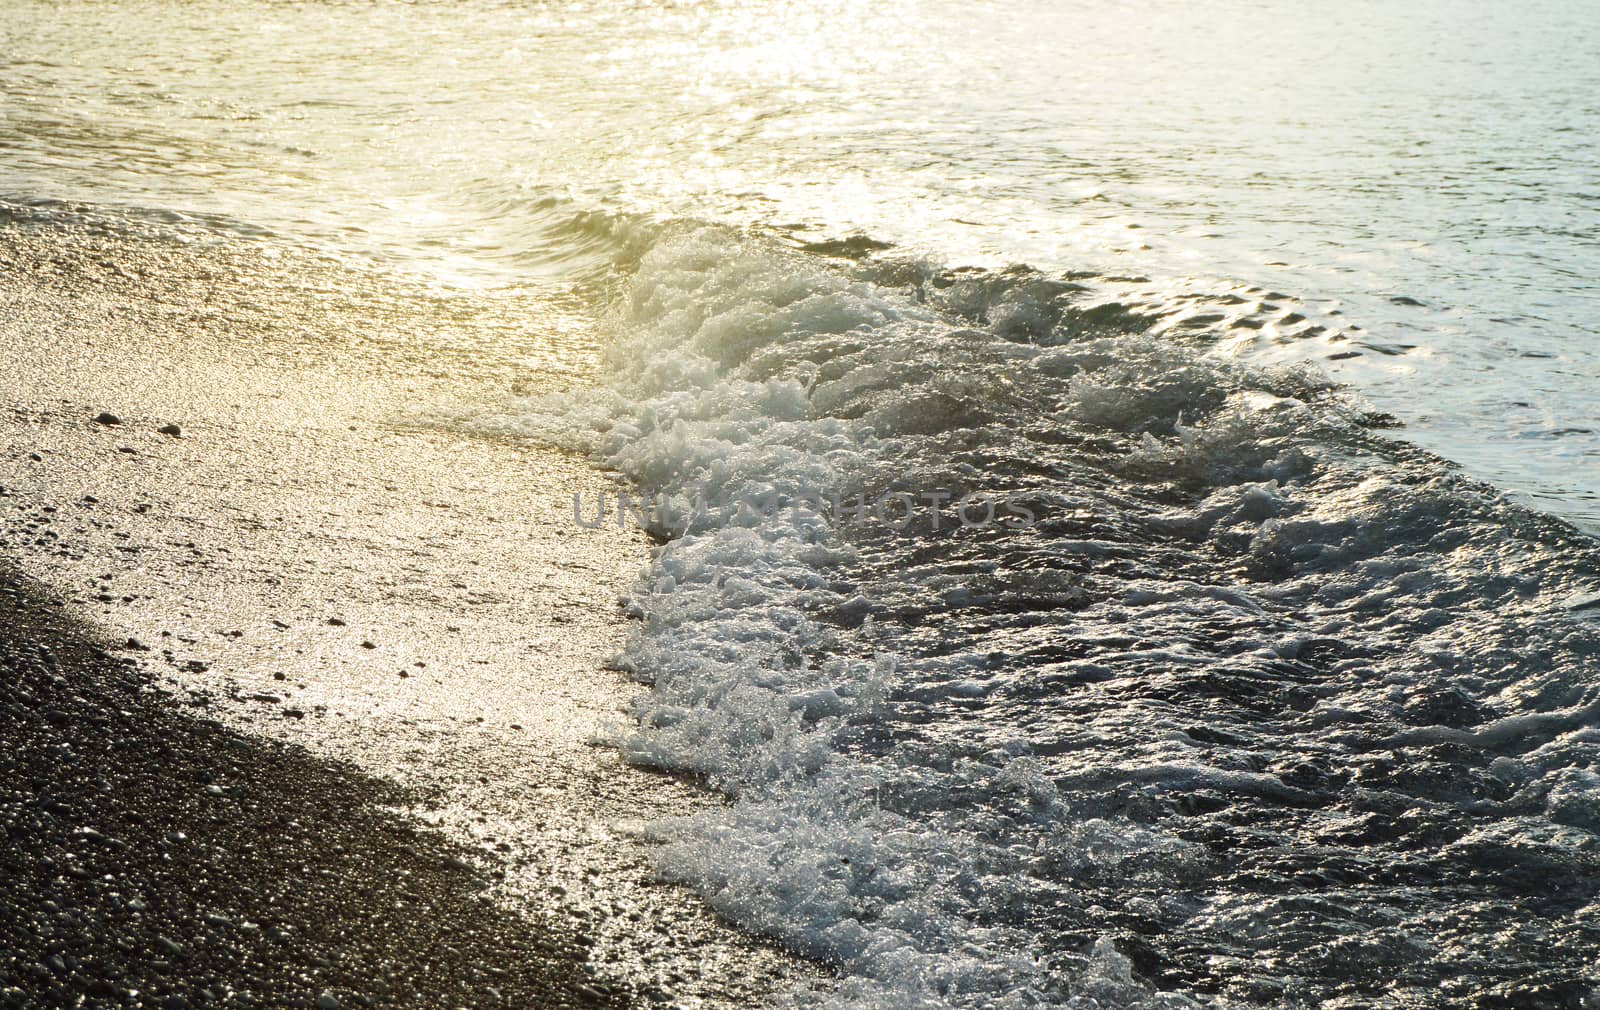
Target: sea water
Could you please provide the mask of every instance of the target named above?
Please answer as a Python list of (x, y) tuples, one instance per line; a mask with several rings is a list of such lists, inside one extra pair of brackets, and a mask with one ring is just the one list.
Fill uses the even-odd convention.
[[(119, 228), (154, 240), (285, 242), (459, 288), (581, 292), (610, 344), (601, 388), (522, 398), (450, 424), (585, 451), (606, 474), (643, 496), (781, 502), (783, 507), (710, 511), (666, 529), (626, 608), (635, 626), (619, 664), (653, 687), (613, 743), (637, 763), (697, 774), (732, 803), (654, 831), (660, 873), (695, 889), (726, 917), (836, 968), (837, 987), (786, 999), (842, 1007), (1589, 1006), (1596, 997), (1600, 894), (1600, 402), (1595, 337), (1600, 197), (1600, 9), (1587, 4), (919, 3), (4, 4), (0, 192), (7, 215), (51, 228)], [(812, 501), (819, 490), (863, 502), (910, 495), (919, 522), (848, 522)], [(949, 503), (969, 494), (1023, 502), (1035, 522), (962, 524)]]

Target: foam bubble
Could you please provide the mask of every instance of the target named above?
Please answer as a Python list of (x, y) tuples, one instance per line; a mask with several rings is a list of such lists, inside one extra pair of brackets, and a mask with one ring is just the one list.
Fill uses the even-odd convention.
[[(1270, 1005), (1433, 964), (1427, 925), (1396, 920), (1397, 895), (1339, 887), (1362, 860), (1407, 860), (1425, 838), (1460, 837), (1458, 854), (1476, 853), (1471, 818), (1536, 807), (1551, 860), (1587, 859), (1563, 832), (1591, 830), (1594, 701), (1582, 671), (1600, 652), (1594, 633), (1562, 602), (1592, 591), (1593, 550), (1569, 529), (1512, 507), (1425, 454), (1382, 441), (1314, 374), (1256, 369), (1149, 331), (1153, 316), (1128, 305), (1083, 305), (1082, 289), (1026, 271), (954, 274), (913, 260), (840, 266), (715, 228), (670, 230), (643, 258), (617, 313), (606, 388), (515, 401), (471, 424), (579, 448), (644, 492), (686, 497), (983, 490), (1021, 495), (1039, 521), (1024, 528), (849, 525), (814, 509), (706, 515), (657, 548), (629, 608), (639, 621), (618, 663), (653, 685), (614, 742), (633, 761), (697, 773), (732, 803), (656, 829), (660, 873), (695, 888), (723, 915), (838, 969), (835, 987), (791, 1000), (857, 1008)], [(1452, 855), (1412, 888), (1485, 937), (1468, 855)], [(1439, 820), (1433, 837), (1373, 829), (1371, 810)], [(1300, 874), (1328, 874), (1332, 897), (1294, 898)]]

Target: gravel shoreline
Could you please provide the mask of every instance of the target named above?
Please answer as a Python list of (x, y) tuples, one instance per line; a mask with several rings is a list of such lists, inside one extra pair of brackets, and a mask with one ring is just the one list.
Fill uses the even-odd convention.
[(614, 749), (594, 745), (641, 688), (603, 665), (624, 633), (617, 605), (646, 549), (634, 532), (575, 530), (570, 495), (600, 479), (582, 459), (412, 420), (428, 410), (495, 406), (510, 389), (555, 389), (591, 381), (599, 336), (583, 293), (539, 290), (445, 291), (283, 247), (144, 234), (44, 211), (0, 224), (0, 334), (12, 376), (0, 421), (0, 564), (5, 631), (6, 870), (0, 885), (0, 941), (8, 939), (0, 1006), (53, 1007), (98, 990), (88, 1005), (313, 1006), (325, 994), (345, 1006), (580, 1008), (618, 1002), (710, 1010), (750, 1007), (812, 967), (723, 923), (698, 899), (656, 877), (646, 826), (718, 802), (692, 783), (626, 766)]
[(7, 573), (0, 577), (0, 824), (6, 838), (0, 853), (0, 1006), (22, 1008), (57, 1006), (205, 1007), (618, 1007), (626, 1002), (586, 970), (587, 938), (559, 925), (529, 920), (495, 903), (470, 853), (392, 811), (419, 801), (404, 790), (288, 744), (241, 735), (150, 688), (134, 662), (115, 657), (41, 587)]

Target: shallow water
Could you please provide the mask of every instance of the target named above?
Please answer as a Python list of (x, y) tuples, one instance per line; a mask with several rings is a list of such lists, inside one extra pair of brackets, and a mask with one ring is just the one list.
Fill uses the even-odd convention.
[[(620, 662), (655, 688), (618, 744), (640, 762), (697, 772), (738, 802), (663, 830), (662, 871), (702, 891), (720, 912), (840, 968), (846, 983), (825, 1005), (860, 1007), (1238, 1006), (1579, 1007), (1592, 995), (1600, 943), (1596, 673), (1600, 671), (1600, 554), (1593, 540), (1558, 521), (1514, 506), (1437, 458), (1373, 431), (1370, 414), (1304, 369), (1254, 369), (1209, 353), (1204, 335), (1152, 334), (1147, 317), (1078, 307), (1075, 287), (1034, 273), (951, 273), (914, 262), (832, 263), (713, 227), (665, 234), (642, 260), (618, 313), (610, 388), (520, 400), (466, 424), (586, 451), (643, 488), (690, 502), (778, 502), (773, 514), (708, 508), (658, 552), (629, 607), (641, 623)], [(903, 531), (801, 500), (815, 488), (872, 501), (893, 493), (1015, 495), (1037, 522), (963, 526), (948, 506), (937, 532), (927, 504)]]
[(1039, 521), (1029, 527), (851, 524), (807, 508), (708, 518), (661, 548), (629, 606), (640, 625), (621, 662), (656, 688), (618, 744), (638, 761), (697, 773), (737, 799), (728, 809), (660, 829), (660, 866), (732, 919), (838, 966), (844, 1006), (1584, 1006), (1600, 945), (1599, 628), (1600, 552), (1578, 527), (1600, 530), (1600, 363), (1596, 351), (1600, 9), (1588, 5), (966, 4), (895, 4), (6, 4), (0, 201), (42, 227), (128, 229), (161, 241), (291, 242), (457, 287), (574, 290), (589, 296), (612, 341), (605, 388), (520, 400), (446, 423), (580, 449), (647, 492), (694, 498), (945, 492), (1021, 495)]
[(7, 0), (0, 35), (4, 80), (0, 193), (13, 200), (77, 200), (153, 213), (214, 214), (208, 225), (276, 235), (422, 268), (448, 281), (517, 281), (595, 267), (625, 245), (617, 215), (704, 219), (831, 240), (859, 232), (949, 264), (1026, 262), (1041, 269), (1151, 278), (1133, 298), (1258, 286), (1276, 309), (1216, 334), (1243, 353), (1315, 359), (1408, 421), (1408, 435), (1508, 490), (1594, 527), (1600, 516), (1600, 422), (1595, 407), (1600, 124), (1600, 11), (1572, 0), (1516, 5), (1229, 2), (1134, 4), (807, 3), (637, 4), (49, 4)]

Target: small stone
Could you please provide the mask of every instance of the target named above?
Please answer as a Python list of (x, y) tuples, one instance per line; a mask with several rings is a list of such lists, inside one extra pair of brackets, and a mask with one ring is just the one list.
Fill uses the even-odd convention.
[(341, 1006), (339, 999), (332, 994), (325, 991), (317, 996), (315, 1006), (320, 1010), (338, 1010)]
[(135, 454), (138, 452), (135, 448), (128, 446), (121, 446), (116, 450), (120, 453), (127, 454)]
[(177, 424), (169, 423), (161, 426), (157, 429), (158, 433), (174, 437), (180, 437), (182, 433), (181, 429)]
[(330, 626), (341, 627), (346, 626), (346, 622), (340, 618), (334, 617), (327, 620), (327, 624)]
[(106, 426), (114, 426), (122, 424), (122, 419), (118, 416), (109, 412), (102, 412), (94, 417), (94, 422)]
[(369, 640), (364, 640), (361, 644), (362, 648), (371, 650), (376, 649), (376, 645)]

